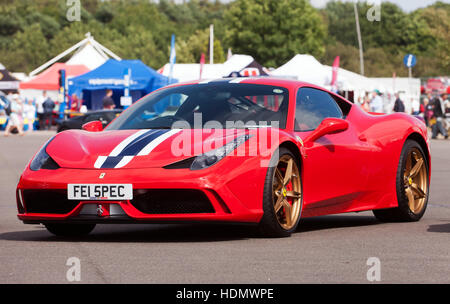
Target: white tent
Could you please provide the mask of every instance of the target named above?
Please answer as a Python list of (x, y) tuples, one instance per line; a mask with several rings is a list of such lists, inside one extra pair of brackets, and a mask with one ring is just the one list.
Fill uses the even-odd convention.
[(117, 60), (121, 60), (121, 58), (105, 47), (96, 41), (90, 33), (86, 33), (86, 38), (71, 47), (50, 60), (34, 70), (30, 73), (30, 77), (32, 77), (39, 73), (73, 52), (76, 51), (76, 52), (69, 60), (66, 64), (73, 65), (84, 65), (90, 69), (93, 69), (103, 64), (107, 59), (112, 58)]
[[(372, 91), (376, 89), (382, 91), (382, 86), (374, 80), (354, 72), (342, 68), (338, 68), (337, 81), (339, 90), (348, 91), (360, 91), (358, 90), (367, 91)], [(323, 67), (327, 70), (328, 78), (327, 84), (331, 84), (332, 74), (332, 67), (326, 65)]]
[(297, 54), (290, 60), (283, 65), (276, 69), (271, 72), (271, 76), (277, 76), (282, 77), (293, 78), (300, 81), (304, 81), (313, 84), (321, 86), (326, 86), (329, 82), (328, 72), (324, 66), (311, 55), (303, 54)]
[[(225, 77), (229, 75), (233, 72), (239, 72), (253, 62), (254, 58), (252, 56), (236, 54), (231, 56), (232, 57), (222, 64), (204, 64), (201, 79), (209, 79), (220, 78)], [(181, 82), (191, 81), (195, 81), (200, 79), (200, 74), (201, 64), (174, 64), (172, 77), (177, 80)], [(168, 77), (170, 73), (170, 64), (168, 63), (157, 71), (161, 74)]]
[(96, 49), (90, 41), (88, 41), (84, 46), (80, 47), (77, 51), (66, 63), (70, 65), (83, 65), (91, 70), (95, 69), (104, 63), (109, 58), (104, 52), (100, 52), (97, 48)]
[[(174, 64), (172, 77), (180, 82), (194, 81), (200, 79), (200, 74), (201, 64)], [(222, 64), (203, 64), (202, 79), (207, 79), (218, 78), (222, 77), (221, 71), (222, 67)], [(169, 77), (170, 73), (170, 64), (168, 63), (158, 70), (159, 73), (165, 76)]]
[[(329, 89), (331, 89), (332, 73), (333, 68), (331, 66), (323, 65), (315, 58), (313, 56), (306, 54), (298, 54), (282, 66), (271, 72), (271, 76), (275, 76), (291, 78), (310, 83)], [(375, 79), (366, 77), (357, 73), (352, 72), (339, 67), (337, 77), (337, 87), (339, 91), (353, 91), (355, 101), (364, 96), (366, 92), (371, 92), (378, 89), (381, 93), (385, 91), (384, 85)]]
[(390, 78), (369, 78), (372, 80), (383, 85), (385, 89), (383, 92), (391, 96), (391, 104), (389, 105), (389, 109), (393, 108), (394, 94), (399, 93), (401, 98), (405, 104), (406, 112), (410, 113), (412, 109), (412, 101), (420, 101), (421, 87), (421, 82), (419, 78), (404, 78), (400, 77), (394, 78), (388, 77)]
[(238, 72), (240, 71), (249, 65), (255, 60), (252, 56), (239, 54), (236, 54), (231, 56), (228, 60), (223, 63), (221, 72), (223, 76), (227, 76), (231, 74), (233, 72)]

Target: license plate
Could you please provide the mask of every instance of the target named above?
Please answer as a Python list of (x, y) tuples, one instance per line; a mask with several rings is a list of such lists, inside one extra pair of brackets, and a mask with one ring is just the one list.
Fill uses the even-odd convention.
[(71, 200), (131, 200), (133, 196), (132, 184), (68, 184), (68, 199)]

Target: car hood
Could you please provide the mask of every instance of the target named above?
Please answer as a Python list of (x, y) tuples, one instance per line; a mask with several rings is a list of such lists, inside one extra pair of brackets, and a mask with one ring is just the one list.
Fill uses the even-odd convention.
[(153, 130), (125, 130), (94, 132), (89, 132), (82, 130), (70, 130), (57, 134), (47, 147), (46, 151), (59, 166), (65, 168), (90, 169), (110, 169), (125, 168), (123, 169), (162, 167), (203, 153), (213, 149), (218, 148), (242, 135), (256, 133), (255, 130), (246, 130), (242, 129), (224, 130), (189, 129), (167, 130), (155, 129)]

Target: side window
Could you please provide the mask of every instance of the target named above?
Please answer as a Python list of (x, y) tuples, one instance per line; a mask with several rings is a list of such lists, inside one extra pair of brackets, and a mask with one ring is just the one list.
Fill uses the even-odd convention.
[(335, 100), (327, 93), (318, 89), (308, 88), (300, 88), (297, 95), (295, 118), (295, 131), (310, 131), (316, 129), (323, 119), (330, 117), (343, 118), (342, 110), (337, 105)]
[(342, 99), (341, 97), (330, 94), (331, 97), (335, 100), (337, 104), (340, 108), (343, 113), (344, 117), (345, 118), (349, 113), (352, 107), (352, 104)]

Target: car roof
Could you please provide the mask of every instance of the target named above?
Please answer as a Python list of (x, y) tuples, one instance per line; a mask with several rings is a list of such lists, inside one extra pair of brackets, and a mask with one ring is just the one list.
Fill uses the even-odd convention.
[(208, 84), (218, 84), (222, 83), (225, 84), (229, 83), (242, 84), (258, 84), (265, 85), (280, 86), (285, 87), (289, 89), (295, 89), (303, 87), (315, 88), (326, 92), (332, 95), (336, 96), (351, 105), (353, 105), (353, 103), (341, 96), (323, 87), (310, 83), (293, 79), (280, 77), (266, 76), (261, 76), (257, 77), (241, 77), (229, 78), (231, 77), (223, 78), (209, 79), (176, 83), (166, 86), (155, 91), (171, 87), (176, 87), (185, 85)]
[(172, 84), (166, 87), (175, 87), (184, 85), (207, 84), (233, 83), (238, 84), (256, 84), (269, 85), (289, 87), (295, 87), (295, 88), (304, 86), (317, 88), (322, 90), (329, 91), (322, 87), (306, 82), (288, 78), (277, 77), (267, 76), (261, 76), (259, 77), (246, 77), (226, 78), (206, 79), (202, 80), (182, 82), (178, 83)]

